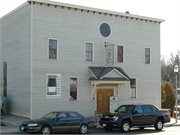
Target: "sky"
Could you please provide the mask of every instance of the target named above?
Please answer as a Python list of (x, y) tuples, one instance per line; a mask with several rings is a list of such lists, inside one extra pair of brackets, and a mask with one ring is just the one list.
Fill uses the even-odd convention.
[[(161, 38), (160, 43), (161, 41), (161, 56), (166, 58), (170, 56), (170, 53), (176, 53), (178, 49), (179, 51), (180, 49), (180, 0), (53, 0), (53, 1), (66, 3), (96, 8), (114, 11), (124, 13), (127, 11), (131, 14), (144, 16), (156, 18), (165, 20), (165, 22), (161, 23), (161, 31), (160, 29)], [(27, 1), (28, 0), (0, 0), (0, 18), (19, 6)]]

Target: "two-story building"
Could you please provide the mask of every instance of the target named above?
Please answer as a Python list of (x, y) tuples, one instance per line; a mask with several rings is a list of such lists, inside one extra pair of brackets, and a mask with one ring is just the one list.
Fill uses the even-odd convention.
[(110, 101), (110, 97), (115, 97), (119, 105), (123, 104), (144, 103), (151, 103), (161, 108), (161, 84), (160, 51), (160, 24), (165, 21), (160, 19), (130, 14), (98, 9), (87, 7), (44, 0), (28, 0), (28, 1), (0, 19), (0, 80), (1, 82), (0, 89), (3, 94), (5, 102), (5, 111), (9, 113), (31, 118), (37, 118), (51, 111), (62, 110), (71, 110), (79, 112), (87, 116), (93, 116), (96, 110), (101, 110), (101, 112), (108, 112), (111, 108)]

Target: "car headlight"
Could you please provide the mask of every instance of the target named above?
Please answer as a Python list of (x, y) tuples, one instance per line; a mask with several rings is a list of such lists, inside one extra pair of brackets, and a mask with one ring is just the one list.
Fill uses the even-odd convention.
[(119, 116), (113, 116), (111, 119), (112, 122), (114, 122), (118, 120)]
[(37, 126), (37, 123), (32, 123), (34, 124), (28, 124), (28, 126), (32, 126), (33, 127)]

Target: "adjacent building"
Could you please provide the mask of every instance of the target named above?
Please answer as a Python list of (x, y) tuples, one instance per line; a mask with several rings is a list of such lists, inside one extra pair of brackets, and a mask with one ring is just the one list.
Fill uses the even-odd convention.
[(0, 80), (1, 82), (0, 89), (3, 94), (5, 102), (5, 111), (9, 113), (26, 117), (33, 119), (41, 116), (51, 111), (62, 110), (70, 110), (77, 111), (87, 116), (93, 116), (96, 109), (102, 113), (111, 111), (122, 104), (143, 103), (152, 103), (161, 108), (161, 84), (160, 51), (160, 24), (165, 20), (130, 14), (128, 12), (124, 13), (110, 11), (80, 6), (45, 0), (28, 0), (28, 1), (0, 19)]

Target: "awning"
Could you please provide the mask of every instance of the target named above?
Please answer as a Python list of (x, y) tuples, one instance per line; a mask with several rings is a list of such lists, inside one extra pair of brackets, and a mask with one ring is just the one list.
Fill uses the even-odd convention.
[(92, 98), (95, 91), (97, 85), (104, 84), (117, 84), (118, 86), (118, 96), (119, 96), (123, 86), (124, 85), (129, 81), (130, 81), (130, 77), (126, 74), (122, 68), (118, 67), (89, 67), (89, 69), (92, 75), (89, 79), (89, 80), (91, 83), (91, 98)]

